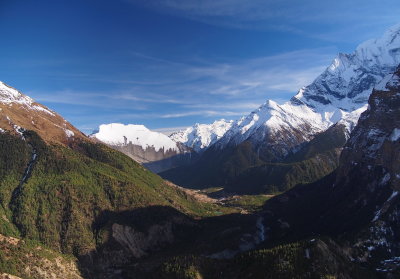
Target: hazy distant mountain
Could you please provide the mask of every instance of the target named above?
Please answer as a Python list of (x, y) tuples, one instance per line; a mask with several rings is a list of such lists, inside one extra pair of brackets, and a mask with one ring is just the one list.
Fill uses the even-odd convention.
[(104, 124), (100, 125), (99, 130), (92, 134), (91, 136), (115, 149), (124, 153), (153, 171), (158, 172), (190, 163), (197, 155), (191, 149), (180, 143), (174, 141), (167, 136), (161, 133), (152, 131), (141, 125), (135, 125), (131, 124), (127, 125), (116, 123)]
[(192, 163), (198, 158), (198, 154), (202, 153), (210, 146), (219, 140), (232, 125), (233, 121), (227, 121), (222, 119), (210, 124), (197, 124), (184, 130), (172, 133), (169, 137), (161, 133), (149, 130), (144, 125), (135, 125), (131, 124), (127, 125), (117, 123), (107, 124), (102, 124), (96, 132), (90, 136), (95, 138), (117, 150), (121, 151), (151, 170), (155, 172), (160, 172)]
[(234, 121), (232, 120), (228, 121), (224, 119), (215, 121), (211, 124), (197, 124), (184, 130), (176, 132), (170, 135), (170, 138), (176, 142), (179, 142), (193, 149), (197, 152), (200, 153), (205, 150), (219, 140), (231, 127)]

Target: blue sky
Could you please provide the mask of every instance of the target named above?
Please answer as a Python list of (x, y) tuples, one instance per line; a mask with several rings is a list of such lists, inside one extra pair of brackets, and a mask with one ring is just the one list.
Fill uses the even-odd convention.
[(84, 132), (89, 133), (100, 124), (114, 122), (143, 124), (152, 129), (164, 129), (189, 126), (197, 122), (209, 123), (216, 119), (236, 119), (256, 108), (269, 98), (281, 102), (289, 99), (300, 87), (308, 84), (327, 67), (338, 52), (352, 52), (358, 44), (367, 39), (378, 37), (389, 27), (400, 22), (400, 5), (397, 0), (332, 1), (256, 0), (249, 1), (237, 0), (74, 0), (28, 0), (24, 1), (0, 0), (0, 79), (58, 112)]

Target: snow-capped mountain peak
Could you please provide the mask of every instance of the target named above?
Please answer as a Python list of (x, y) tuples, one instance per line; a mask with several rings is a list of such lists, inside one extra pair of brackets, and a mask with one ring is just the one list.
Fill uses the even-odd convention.
[(299, 90), (298, 94), (292, 99), (292, 103), (304, 103), (318, 111), (326, 111), (331, 106), (347, 111), (351, 111), (356, 109), (366, 103), (373, 87), (384, 77), (388, 74), (393, 72), (400, 62), (400, 23), (390, 28), (381, 38), (377, 39), (369, 40), (360, 44), (353, 53), (349, 54), (340, 53), (333, 61), (331, 65), (319, 76), (315, 79), (313, 83)]
[(11, 87), (0, 81), (0, 102), (7, 104), (16, 103), (21, 104), (30, 105), (34, 102), (33, 99), (29, 97), (24, 95), (17, 90)]
[(176, 143), (167, 136), (161, 133), (155, 132), (150, 130), (143, 125), (138, 125), (130, 124), (126, 125), (118, 123), (112, 123), (110, 124), (103, 124), (99, 126), (99, 131), (90, 136), (96, 138), (101, 141), (110, 145), (126, 145), (130, 143), (134, 145), (141, 146), (143, 150), (153, 147), (157, 151), (162, 149), (165, 151), (170, 150), (179, 151)]
[(38, 104), (31, 98), (30, 97), (23, 94), (17, 90), (11, 87), (0, 81), (0, 102), (7, 105), (18, 104), (23, 106), (29, 109), (45, 112), (49, 114), (54, 115), (54, 112), (53, 112), (46, 108)]
[(279, 160), (305, 142), (313, 138), (315, 134), (323, 131), (332, 125), (340, 121), (346, 128), (347, 137), (355, 125), (360, 115), (367, 107), (367, 101), (374, 87), (389, 73), (393, 73), (400, 61), (400, 24), (389, 29), (381, 38), (367, 41), (359, 45), (353, 53), (349, 54), (340, 53), (326, 69), (323, 73), (316, 78), (310, 85), (301, 88), (295, 96), (287, 103), (280, 105), (272, 101), (268, 101), (257, 109), (233, 124), (231, 128), (215, 145), (221, 149), (228, 145), (237, 145), (246, 140), (251, 141), (260, 154), (264, 153), (269, 154), (267, 160)]
[(46, 140), (50, 142), (55, 142), (64, 144), (75, 138), (85, 139), (87, 137), (84, 135), (59, 115), (45, 106), (36, 102), (30, 97), (24, 94), (3, 82), (0, 82), (0, 126), (2, 130), (7, 130), (20, 135), (23, 137), (21, 130), (32, 130), (36, 132)]
[(230, 120), (221, 119), (216, 121), (211, 124), (200, 124), (198, 123), (193, 126), (181, 131), (171, 134), (170, 137), (173, 141), (181, 143), (189, 147), (194, 149), (196, 152), (200, 152), (206, 149), (220, 139), (224, 135), (226, 131), (230, 129), (234, 121)]

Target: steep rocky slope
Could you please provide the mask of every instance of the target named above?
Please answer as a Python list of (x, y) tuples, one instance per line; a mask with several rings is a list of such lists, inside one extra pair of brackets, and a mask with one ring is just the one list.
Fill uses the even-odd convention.
[(55, 112), (44, 106), (34, 101), (34, 100), (2, 82), (0, 82), (0, 127), (4, 130), (8, 130), (15, 134), (21, 134), (24, 129), (34, 131), (40, 135), (47, 142), (67, 143), (74, 138), (82, 139), (87, 137), (74, 127), (63, 118)]
[(323, 234), (338, 237), (343, 246), (347, 248), (349, 256), (355, 261), (372, 267), (379, 273), (389, 278), (398, 278), (400, 264), (396, 260), (400, 253), (400, 248), (398, 240), (400, 232), (399, 209), (399, 180), (400, 137), (399, 133), (400, 121), (400, 70), (393, 75), (389, 75), (374, 91), (370, 97), (368, 110), (362, 114), (359, 121), (341, 155), (339, 167), (335, 173), (313, 184), (298, 186), (283, 195), (268, 202), (265, 209), (267, 218), (271, 224), (269, 238), (291, 240)]

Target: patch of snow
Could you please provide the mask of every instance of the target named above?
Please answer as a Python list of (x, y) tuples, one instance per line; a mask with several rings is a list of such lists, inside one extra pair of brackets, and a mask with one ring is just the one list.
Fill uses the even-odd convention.
[(54, 112), (50, 111), (50, 110), (38, 105), (33, 105), (31, 108), (35, 110), (44, 112), (53, 116), (55, 116)]
[(395, 128), (392, 132), (389, 138), (392, 141), (396, 141), (400, 139), (400, 130), (399, 128)]
[(10, 104), (15, 103), (28, 106), (31, 106), (34, 101), (29, 97), (24, 95), (15, 89), (11, 87), (10, 87), (2, 82), (0, 82), (0, 102), (6, 104)]
[(67, 137), (73, 137), (74, 136), (74, 132), (68, 129), (65, 129), (65, 133)]
[(47, 113), (54, 116), (55, 114), (51, 111), (39, 105), (35, 104), (35, 101), (31, 98), (23, 94), (17, 90), (11, 87), (0, 81), (0, 103), (11, 105), (13, 103), (22, 105), (30, 109)]
[(387, 205), (392, 199), (398, 195), (398, 191), (393, 191), (392, 195), (388, 198), (388, 199), (382, 206), (382, 208), (377, 211), (372, 221), (373, 222), (377, 221), (379, 219), (383, 209), (384, 209), (385, 205), (386, 207)]
[(398, 191), (394, 191), (387, 201), (388, 202), (389, 202), (395, 197), (398, 195)]
[(178, 148), (177, 143), (164, 134), (152, 131), (142, 125), (138, 125), (130, 124), (126, 125), (118, 123), (112, 123), (110, 124), (103, 124), (99, 126), (99, 131), (91, 136), (94, 137), (107, 144), (114, 145), (126, 145), (130, 143), (136, 145), (141, 146), (145, 150), (153, 146), (156, 151), (162, 150), (163, 149), (165, 153), (168, 150), (174, 150), (179, 152)]
[(394, 74), (389, 74), (385, 76), (374, 88), (376, 90), (383, 91), (387, 91), (387, 85), (390, 79), (392, 79), (393, 75)]
[(306, 248), (305, 251), (305, 258), (310, 259), (310, 249)]
[(18, 133), (23, 140), (25, 140), (25, 138), (23, 134), (25, 131), (25, 129), (17, 125), (13, 125), (14, 130)]
[(367, 110), (368, 106), (368, 104), (365, 104), (365, 105), (357, 109), (350, 112), (345, 112), (342, 117), (337, 123), (340, 124), (344, 125), (346, 130), (346, 138), (348, 139), (350, 136), (351, 131), (352, 131), (357, 124), (359, 118), (362, 113)]
[(384, 185), (385, 184), (389, 181), (391, 177), (390, 173), (386, 173), (384, 177), (383, 177), (379, 183), (380, 185)]

